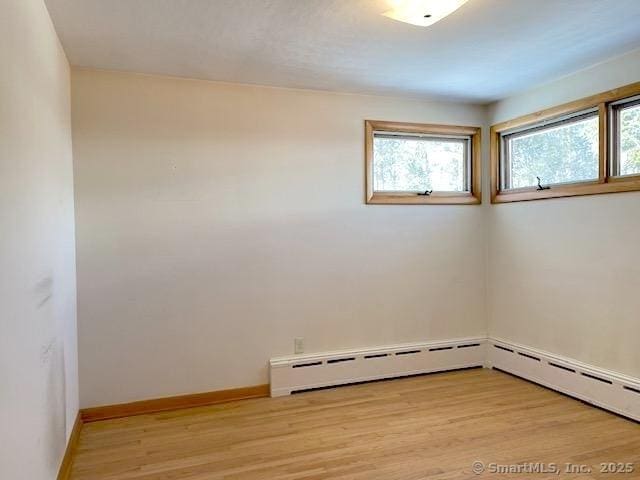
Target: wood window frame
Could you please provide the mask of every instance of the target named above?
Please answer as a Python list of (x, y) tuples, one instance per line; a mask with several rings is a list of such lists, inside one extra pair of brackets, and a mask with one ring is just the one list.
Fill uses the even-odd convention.
[[(598, 94), (493, 125), (490, 129), (490, 162), (491, 184), (491, 204), (576, 196), (635, 191), (640, 190), (640, 175), (612, 176), (610, 170), (610, 137), (611, 129), (609, 116), (610, 104), (624, 99), (640, 95), (640, 82), (638, 82)], [(577, 183), (553, 185), (548, 190), (538, 190), (536, 186), (509, 190), (500, 190), (501, 150), (501, 134), (509, 130), (536, 126), (538, 124), (589, 109), (597, 109), (599, 121), (599, 178), (591, 181)]]
[[(481, 128), (468, 126), (440, 125), (370, 120), (365, 120), (365, 204), (437, 205), (472, 205), (481, 203)], [(464, 192), (434, 192), (430, 195), (420, 195), (410, 192), (404, 193), (394, 192), (386, 193), (373, 191), (373, 140), (375, 131), (412, 134), (469, 136), (471, 143), (471, 155), (469, 160), (470, 174), (470, 191)]]

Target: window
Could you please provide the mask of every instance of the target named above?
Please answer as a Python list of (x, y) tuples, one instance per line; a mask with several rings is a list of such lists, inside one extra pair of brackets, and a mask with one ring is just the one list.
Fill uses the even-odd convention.
[(612, 143), (613, 148), (612, 155), (611, 176), (640, 175), (640, 97), (629, 100), (612, 104), (611, 108), (612, 130), (613, 134)]
[(475, 127), (466, 127), (427, 125), (388, 122), (366, 121), (367, 203), (428, 204), (463, 204), (480, 203), (479, 172), (479, 149), (480, 129)]
[(461, 192), (468, 191), (467, 164), (470, 141), (469, 137), (453, 138), (419, 135), (398, 135), (374, 132), (374, 151), (373, 170), (374, 192), (411, 192), (438, 191)]
[(491, 172), (492, 202), (496, 203), (625, 191), (640, 190), (640, 83), (638, 83), (502, 123), (491, 127)]
[(599, 139), (597, 111), (574, 116), (538, 126), (502, 135), (504, 147), (503, 176), (503, 190), (538, 186), (538, 177), (542, 185), (549, 185), (590, 181), (597, 181), (599, 176)]

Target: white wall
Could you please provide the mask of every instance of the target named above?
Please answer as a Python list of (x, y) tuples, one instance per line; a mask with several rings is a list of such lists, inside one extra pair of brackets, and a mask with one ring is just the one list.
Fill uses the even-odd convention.
[(245, 86), (130, 74), (74, 70), (72, 83), (77, 222), (81, 404), (86, 406), (268, 383), (268, 358), (292, 353), (294, 336), (305, 337), (307, 352), (352, 347), (480, 335), (486, 332), (483, 276), (486, 262), (482, 213), (478, 206), (364, 206), (364, 119), (481, 125), (486, 117), (482, 107), (391, 98)]
[[(489, 242), (489, 289), (488, 301), (489, 333), (493, 335), (638, 377), (640, 373), (640, 317), (640, 297), (638, 289), (640, 282), (640, 192), (613, 194), (497, 205), (488, 210)], [(489, 107), (489, 120), (492, 124), (604, 91), (640, 80), (640, 50), (497, 103)]]
[(78, 407), (74, 226), (69, 67), (42, 0), (0, 0), (0, 182), (0, 479), (49, 480), (55, 478)]

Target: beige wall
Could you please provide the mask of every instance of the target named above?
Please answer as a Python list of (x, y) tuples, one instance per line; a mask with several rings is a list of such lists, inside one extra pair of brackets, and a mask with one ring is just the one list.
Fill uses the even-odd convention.
[[(640, 192), (497, 205), (488, 210), (489, 244), (489, 333), (493, 335), (638, 377), (640, 373), (640, 294)], [(558, 81), (492, 105), (488, 111), (491, 124), (640, 80), (640, 51), (636, 51)]]
[(294, 337), (305, 337), (306, 352), (485, 334), (483, 213), (478, 206), (364, 206), (363, 165), (364, 119), (482, 125), (485, 111), (477, 106), (420, 102), (414, 100), (233, 85), (140, 75), (74, 70), (72, 83), (77, 222), (81, 403), (85, 406), (267, 383), (269, 357), (292, 353)]
[(73, 189), (70, 105), (69, 67), (52, 26), (44, 4), (41, 0), (0, 1), (0, 186), (0, 478), (10, 480), (50, 480), (55, 478), (78, 407)]
[(486, 334), (502, 337), (632, 375), (640, 375), (636, 286), (639, 280), (638, 193), (477, 207), (364, 206), (363, 202), (363, 119), (486, 125), (635, 81), (640, 77), (640, 52), (633, 53), (487, 107), (236, 85), (162, 77), (75, 69), (72, 88), (77, 221), (81, 373), (81, 405), (89, 406), (268, 382), (267, 358), (292, 352), (293, 337), (304, 336), (307, 352), (353, 347)]

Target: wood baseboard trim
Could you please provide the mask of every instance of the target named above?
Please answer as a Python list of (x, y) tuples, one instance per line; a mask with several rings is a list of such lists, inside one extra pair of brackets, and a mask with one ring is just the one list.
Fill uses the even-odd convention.
[(128, 403), (95, 407), (80, 409), (81, 421), (85, 423), (98, 421), (173, 410), (210, 405), (245, 399), (268, 397), (270, 390), (269, 384), (264, 384), (253, 386), (209, 392), (137, 401)]
[(67, 444), (63, 458), (57, 476), (57, 480), (68, 480), (70, 476), (74, 453), (76, 449), (80, 437), (80, 433), (83, 425), (82, 414), (78, 412), (69, 440)]

